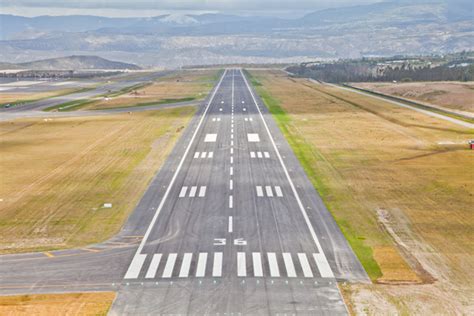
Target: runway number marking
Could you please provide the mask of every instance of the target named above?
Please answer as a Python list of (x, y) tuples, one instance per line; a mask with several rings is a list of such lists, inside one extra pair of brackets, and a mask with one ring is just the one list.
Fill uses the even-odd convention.
[[(223, 246), (227, 244), (227, 239), (225, 238), (214, 238), (214, 242), (213, 245), (216, 246)], [(243, 238), (235, 238), (237, 239), (233, 239), (233, 244), (236, 246), (245, 246), (248, 244), (246, 240)], [(231, 223), (231, 219), (229, 219), (229, 226)], [(229, 229), (230, 231), (230, 226)]]

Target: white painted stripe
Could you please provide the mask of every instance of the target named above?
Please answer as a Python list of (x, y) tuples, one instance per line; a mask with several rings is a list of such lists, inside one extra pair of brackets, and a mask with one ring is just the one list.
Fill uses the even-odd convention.
[(206, 186), (201, 186), (200, 189), (199, 193), (199, 197), (204, 197), (206, 193)]
[(230, 175), (233, 175), (233, 167), (230, 167)]
[(214, 253), (213, 269), (212, 276), (215, 277), (221, 277), (222, 275), (222, 269), (223, 253), (221, 252), (218, 252)]
[(246, 256), (244, 252), (238, 252), (237, 255), (237, 273), (238, 277), (246, 277), (247, 273), (246, 272)]
[(268, 261), (269, 262), (270, 274), (273, 277), (280, 277), (280, 274), (278, 264), (275, 253), (267, 253)]
[(243, 108), (243, 111), (246, 111), (246, 108)]
[(224, 109), (220, 108), (219, 107), (219, 111), (222, 111)]
[(292, 278), (296, 277), (296, 273), (293, 261), (290, 253), (283, 253), (283, 258), (285, 266), (287, 272), (287, 276)]
[(259, 150), (259, 152), (257, 152), (257, 156), (258, 158), (262, 158), (262, 154)]
[(231, 146), (234, 146), (234, 142), (235, 141), (231, 140)]
[(145, 278), (155, 278), (159, 264), (161, 260), (162, 254), (154, 254), (152, 258), (152, 260), (146, 274)]
[(229, 197), (229, 208), (233, 208), (233, 197), (231, 194)]
[(279, 161), (283, 169), (299, 207), (309, 231), (318, 250), (321, 255), (328, 266), (327, 259), (324, 254), (322, 247), (318, 238), (311, 223), (307, 213), (293, 182), (289, 174), (285, 164), (279, 151), (274, 140), (269, 128), (261, 111), (255, 98), (255, 96), (245, 76), (243, 74), (241, 69), (240, 73), (251, 95), (254, 104), (264, 125), (266, 131), (275, 151)]
[(259, 134), (255, 133), (249, 133), (247, 134), (248, 142), (260, 142)]
[(231, 129), (231, 133), (234, 133), (234, 129), (232, 127)]
[(334, 276), (329, 264), (324, 254), (320, 253), (316, 254), (313, 254), (313, 256), (317, 266), (320, 273), (323, 278), (333, 278)]
[(234, 128), (234, 124), (232, 122), (231, 127), (232, 128)]
[(233, 181), (231, 178), (229, 181), (229, 189), (232, 190), (233, 190)]
[(231, 139), (235, 138), (234, 137), (233, 133), (232, 135), (231, 133)]
[(192, 253), (185, 253), (183, 257), (183, 259), (180, 270), (179, 275), (180, 278), (184, 278), (189, 276), (189, 272), (191, 264), (192, 257)]
[(312, 278), (313, 277), (313, 273), (310, 267), (310, 265), (307, 257), (306, 254), (302, 253), (298, 253), (298, 257), (302, 268), (304, 277), (308, 278)]
[(205, 142), (216, 142), (217, 136), (217, 134), (206, 134), (204, 141)]
[(177, 255), (176, 253), (172, 253), (168, 255), (168, 257), (163, 273), (162, 277), (164, 278), (168, 278), (172, 277), (172, 274), (174, 267), (176, 261)]
[(202, 152), (201, 154), (201, 158), (205, 158), (207, 153), (206, 152)]
[(208, 154), (208, 158), (213, 158), (213, 152), (209, 152)]
[(261, 254), (259, 253), (253, 252), (255, 253), (252, 253), (253, 264), (254, 276), (257, 277), (263, 277), (263, 271), (261, 258)]
[(234, 156), (231, 156), (230, 159), (230, 163), (233, 164), (233, 160), (234, 162), (233, 157)]
[(212, 122), (213, 120), (215, 123), (216, 119), (217, 118), (212, 118)]
[(144, 247), (160, 213), (175, 182), (178, 175), (191, 148), (203, 122), (205, 120), (211, 104), (214, 100), (215, 96), (221, 85), (223, 80), (227, 73), (227, 68), (224, 72), (217, 85), (213, 91), (211, 96), (202, 116), (201, 117), (195, 130), (178, 165), (171, 179), (163, 197), (155, 212), (145, 233), (137, 249), (130, 265), (127, 271), (126, 276), (128, 275), (130, 270), (130, 275), (134, 275), (133, 271), (135, 270), (136, 263), (142, 260), (140, 257), (142, 256), (141, 252)]
[(267, 196), (269, 197), (273, 197), (273, 194), (271, 186), (266, 186), (265, 188)]
[(229, 216), (228, 221), (228, 232), (231, 233), (233, 232), (233, 216)]
[(249, 118), (250, 121), (253, 121), (253, 118)]
[(244, 118), (244, 121), (248, 121), (248, 118)]
[(198, 261), (196, 271), (196, 277), (203, 277), (205, 276), (205, 272), (206, 266), (208, 253), (200, 253), (198, 259)]
[(250, 154), (251, 158), (255, 158), (255, 152), (250, 152)]
[(138, 254), (134, 256), (134, 257), (124, 277), (124, 279), (134, 279), (138, 277), (144, 263), (147, 256), (148, 255), (142, 254)]
[(217, 121), (221, 121), (221, 118), (217, 118)]
[(189, 197), (195, 197), (196, 192), (197, 190), (197, 186), (192, 186), (189, 193)]
[(232, 154), (234, 153), (234, 149), (232, 147), (230, 150), (231, 155)]
[(194, 157), (194, 158), (198, 158), (200, 154), (200, 152), (195, 152)]
[(187, 190), (188, 187), (187, 186), (183, 186), (180, 192), (179, 197), (185, 197)]
[(270, 156), (268, 152), (264, 152), (264, 154), (265, 158), (269, 158)]
[(283, 195), (282, 191), (280, 186), (275, 186), (275, 190), (276, 194), (278, 197), (282, 197)]
[(256, 186), (257, 196), (259, 197), (263, 197), (263, 191), (261, 186)]

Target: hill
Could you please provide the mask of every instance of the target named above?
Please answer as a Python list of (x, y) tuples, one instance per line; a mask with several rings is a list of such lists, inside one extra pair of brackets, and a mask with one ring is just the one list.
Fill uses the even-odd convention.
[(11, 63), (0, 63), (0, 69), (21, 69), (44, 70), (76, 70), (95, 69), (132, 70), (137, 70), (141, 69), (137, 65), (109, 60), (96, 56), (70, 56), (64, 57), (47, 59), (15, 64)]

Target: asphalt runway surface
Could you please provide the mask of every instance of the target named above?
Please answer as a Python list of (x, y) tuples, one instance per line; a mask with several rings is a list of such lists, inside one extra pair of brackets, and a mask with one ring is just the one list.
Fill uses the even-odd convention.
[(110, 312), (111, 315), (325, 315), (348, 314), (337, 285), (337, 281), (368, 282), (368, 277), (269, 113), (239, 69), (228, 69), (199, 110), (119, 234), (107, 242), (85, 248), (53, 252), (2, 256), (0, 260), (0, 294), (111, 290), (119, 292)]

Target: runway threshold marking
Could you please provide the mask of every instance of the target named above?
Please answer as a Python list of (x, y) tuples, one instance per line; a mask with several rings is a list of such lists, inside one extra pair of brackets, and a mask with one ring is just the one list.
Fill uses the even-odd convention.
[(138, 274), (144, 262), (146, 255), (141, 254), (142, 251), (153, 228), (164, 204), (166, 201), (173, 186), (178, 174), (180, 171), (196, 137), (214, 99), (216, 94), (220, 87), (227, 73), (227, 68), (221, 77), (219, 82), (214, 90), (201, 118), (182, 157), (180, 162), (177, 167), (172, 178), (158, 207), (150, 223), (140, 244), (137, 249), (135, 254), (124, 277), (125, 278), (132, 276), (136, 274), (137, 267), (139, 267)]
[[(331, 268), (324, 253), (323, 249), (312, 225), (304, 206), (292, 180), (272, 135), (263, 115), (253, 92), (246, 78), (241, 69), (240, 70), (241, 75), (252, 98), (254, 104), (257, 110), (262, 121), (268, 136), (272, 144), (278, 159), (283, 169), (287, 179), (289, 183), (303, 217), (314, 242), (318, 250), (317, 262), (319, 262), (318, 268), (320, 265), (325, 271), (325, 275), (333, 277), (333, 273)], [(316, 261), (316, 255), (315, 258)]]

